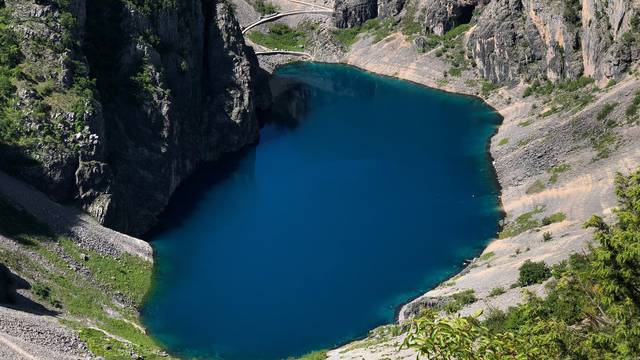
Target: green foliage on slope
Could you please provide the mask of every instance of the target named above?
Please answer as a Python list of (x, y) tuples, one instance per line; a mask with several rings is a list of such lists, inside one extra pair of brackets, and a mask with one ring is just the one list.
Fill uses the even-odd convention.
[[(165, 358), (160, 346), (141, 328), (136, 307), (140, 306), (151, 285), (152, 269), (151, 263), (127, 254), (112, 257), (82, 248), (67, 238), (55, 237), (48, 228), (24, 211), (17, 209), (0, 196), (0, 234), (18, 242), (15, 247), (0, 248), (0, 262), (29, 282), (34, 299), (61, 313), (58, 319), (77, 331), (93, 354), (108, 359), (131, 358), (132, 352), (146, 359)], [(82, 266), (88, 271), (79, 271)]]
[(415, 349), (427, 359), (465, 359), (472, 360), (511, 359), (535, 360), (582, 359), (637, 359), (640, 355), (640, 171), (628, 176), (617, 175), (616, 190), (620, 206), (615, 212), (618, 220), (613, 224), (608, 224), (598, 216), (592, 217), (584, 226), (595, 229), (594, 240), (598, 245), (588, 255), (578, 254), (552, 268), (553, 278), (548, 286), (548, 296), (543, 299), (527, 293), (527, 301), (522, 305), (510, 308), (507, 312), (491, 311), (484, 322), (475, 317), (441, 317), (433, 311), (428, 311), (421, 317), (413, 321), (411, 328), (403, 346)]

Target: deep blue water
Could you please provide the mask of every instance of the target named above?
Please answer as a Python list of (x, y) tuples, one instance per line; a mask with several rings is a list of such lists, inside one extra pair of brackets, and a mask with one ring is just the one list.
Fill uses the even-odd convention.
[(180, 188), (163, 220), (164, 225), (151, 236), (156, 254), (155, 286), (142, 313), (149, 331), (174, 354), (237, 360), (280, 359), (328, 347), (365, 335), (372, 327), (393, 321), (397, 306), (436, 285), (459, 268), (463, 260), (475, 256), (497, 231), (500, 210), (486, 145), (501, 118), (478, 99), (454, 95), (339, 65), (305, 63), (286, 66), (278, 70), (275, 77), (276, 109), (264, 118), (275, 122), (263, 126), (260, 144), (202, 171)]

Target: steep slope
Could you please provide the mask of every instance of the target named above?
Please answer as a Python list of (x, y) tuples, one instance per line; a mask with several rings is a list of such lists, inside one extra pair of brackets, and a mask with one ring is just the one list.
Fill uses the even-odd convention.
[(566, 1), (502, 0), (416, 0), (402, 3), (379, 0), (340, 1), (335, 2), (336, 26), (342, 28), (358, 26), (371, 18), (389, 18), (389, 12), (381, 11), (390, 7), (403, 9), (390, 14), (394, 22), (415, 22), (423, 36), (418, 37), (420, 42), (428, 42), (429, 38), (442, 35), (457, 26), (465, 24), (472, 24), (465, 47), (482, 77), (496, 83), (509, 82), (513, 83), (523, 80), (547, 79), (554, 81), (576, 78), (583, 75), (592, 77), (604, 84), (611, 79), (619, 79), (632, 63), (640, 58), (640, 46), (639, 41), (640, 23), (637, 4), (628, 0), (619, 0), (604, 2), (593, 0), (581, 2), (577, 0)]
[(77, 203), (104, 224), (121, 231), (139, 235), (151, 226), (178, 184), (202, 162), (215, 160), (223, 153), (236, 150), (257, 140), (258, 132), (256, 110), (267, 103), (268, 89), (256, 90), (263, 84), (252, 49), (246, 47), (231, 9), (226, 3), (204, 0), (154, 2), (115, 0), (87, 1), (16, 1), (6, 1), (3, 11), (6, 32), (15, 35), (18, 54), (10, 78), (2, 125), (12, 130), (2, 140), (2, 164), (5, 169), (26, 179), (59, 201)]

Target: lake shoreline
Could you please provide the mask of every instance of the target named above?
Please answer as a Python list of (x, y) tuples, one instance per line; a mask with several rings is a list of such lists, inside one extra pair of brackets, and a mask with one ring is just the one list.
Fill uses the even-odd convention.
[[(518, 279), (519, 267), (525, 260), (543, 261), (550, 265), (560, 262), (574, 253), (588, 251), (592, 233), (581, 226), (594, 213), (609, 219), (616, 204), (614, 192), (614, 176), (616, 172), (629, 173), (640, 165), (640, 144), (635, 140), (640, 134), (640, 127), (630, 124), (618, 130), (618, 145), (605, 161), (595, 161), (594, 149), (588, 137), (581, 134), (585, 125), (596, 127), (596, 115), (612, 98), (618, 105), (612, 118), (624, 118), (623, 109), (631, 103), (635, 90), (640, 87), (640, 80), (635, 76), (627, 76), (613, 86), (597, 88), (593, 91), (594, 99), (583, 108), (570, 116), (561, 111), (541, 116), (548, 109), (550, 98), (543, 96), (523, 96), (528, 85), (523, 82), (500, 87), (488, 86), (472, 69), (464, 71), (458, 76), (445, 76), (451, 66), (432, 52), (418, 53), (414, 44), (399, 33), (394, 33), (375, 43), (371, 36), (362, 36), (348, 51), (336, 52), (335, 48), (314, 43), (309, 50), (315, 61), (348, 65), (373, 73), (412, 82), (430, 88), (461, 95), (476, 96), (501, 115), (503, 121), (489, 140), (488, 151), (492, 164), (491, 168), (499, 187), (499, 196), (503, 215), (502, 227), (537, 206), (544, 206), (543, 216), (559, 212), (567, 217), (561, 222), (537, 227), (503, 239), (497, 236), (484, 247), (483, 256), (473, 259), (449, 280), (402, 306), (398, 312), (397, 320), (406, 321), (418, 307), (467, 289), (474, 290), (478, 301), (463, 308), (460, 315), (471, 315), (482, 309), (493, 308), (504, 310), (525, 300), (519, 287), (510, 288)], [(328, 359), (341, 359), (345, 356), (377, 360), (382, 352), (388, 356), (415, 357), (414, 353), (405, 350), (399, 351), (393, 344), (402, 341), (403, 335), (383, 338), (372, 333), (363, 341), (356, 341), (329, 351)], [(527, 286), (528, 291), (540, 295), (544, 295), (544, 285)], [(550, 182), (551, 171), (561, 165), (567, 169)], [(542, 242), (541, 234), (543, 230), (554, 234), (554, 241)], [(496, 286), (505, 289), (505, 294), (493, 297), (489, 295)], [(544, 180), (544, 186), (539, 192), (530, 192), (530, 187)], [(274, 68), (274, 61), (268, 60), (266, 68)], [(297, 59), (281, 58), (282, 63)]]

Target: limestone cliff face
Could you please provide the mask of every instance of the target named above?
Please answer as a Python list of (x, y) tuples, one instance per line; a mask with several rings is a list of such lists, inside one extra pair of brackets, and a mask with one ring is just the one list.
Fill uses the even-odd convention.
[(582, 75), (594, 77), (598, 82), (618, 78), (631, 62), (638, 59), (638, 9), (631, 0), (617, 0), (606, 2), (592, 0), (543, 2), (532, 0), (495, 0), (487, 5), (475, 21), (477, 25), (469, 35), (468, 47), (483, 76), (495, 82), (516, 81), (522, 78), (545, 78), (555, 81), (565, 78), (574, 78)]
[(336, 0), (334, 5), (335, 17), (335, 25), (339, 28), (348, 28), (361, 25), (366, 21), (378, 17), (378, 4), (376, 0)]
[[(405, 17), (411, 17), (422, 25), (424, 35), (442, 35), (456, 26), (467, 23), (472, 26), (466, 37), (466, 53), (475, 63), (481, 76), (493, 82), (514, 82), (537, 79), (556, 81), (576, 78), (583, 75), (593, 77), (602, 84), (609, 80), (619, 78), (632, 62), (640, 59), (640, 4), (632, 0), (613, 0), (604, 2), (596, 0), (553, 0), (549, 1), (527, 0), (412, 0), (402, 3), (379, 0), (342, 0), (336, 2), (336, 25), (340, 27), (355, 26), (372, 17), (395, 17), (396, 21), (401, 21)], [(398, 10), (380, 12), (390, 7)], [(362, 9), (379, 9), (374, 12)]]
[[(53, 139), (50, 144), (15, 143), (5, 147), (8, 154), (31, 158), (30, 165), (9, 166), (9, 170), (29, 180), (59, 201), (74, 201), (106, 225), (129, 233), (140, 234), (151, 226), (177, 186), (202, 162), (214, 160), (224, 153), (240, 149), (258, 139), (256, 110), (267, 105), (268, 89), (257, 66), (255, 55), (245, 44), (238, 24), (229, 5), (212, 0), (154, 1), (132, 2), (117, 0), (92, 1), (74, 0), (65, 9), (56, 1), (15, 0), (5, 2), (14, 22), (25, 64), (52, 64), (50, 72), (19, 87), (15, 91), (29, 110), (29, 101), (47, 104), (37, 120), (30, 120), (28, 114), (21, 120), (24, 127), (65, 126), (59, 139)], [(65, 109), (50, 98), (67, 93), (74, 106)], [(42, 81), (55, 85), (49, 94), (44, 94), (37, 91)], [(42, 39), (46, 39), (45, 60), (35, 51)], [(25, 137), (38, 138), (40, 132), (25, 132)], [(72, 28), (65, 32), (64, 25)]]

